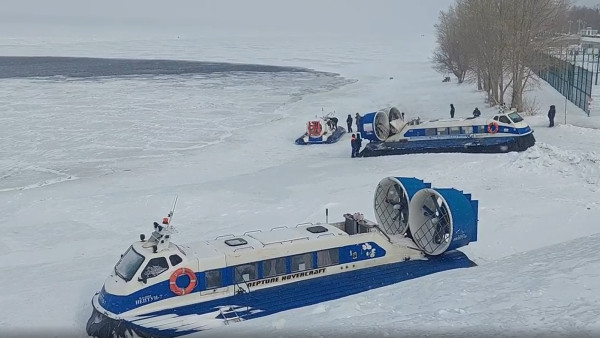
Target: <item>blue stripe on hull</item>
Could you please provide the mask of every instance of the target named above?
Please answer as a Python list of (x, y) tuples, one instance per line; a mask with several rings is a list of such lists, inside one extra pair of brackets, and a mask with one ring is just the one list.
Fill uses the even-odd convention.
[(374, 142), (370, 143), (359, 153), (359, 157), (368, 157), (390, 155), (396, 155), (418, 153), (450, 153), (454, 152), (469, 153), (503, 153), (513, 151), (523, 151), (535, 144), (535, 139), (532, 133), (521, 136), (493, 137), (477, 138), (463, 138), (441, 139), (395, 142)]
[[(219, 307), (230, 306), (236, 306), (239, 317), (245, 320), (270, 315), (274, 313), (315, 304), (351, 295), (400, 282), (447, 270), (470, 267), (476, 265), (465, 255), (459, 251), (452, 251), (439, 256), (431, 257), (427, 260), (417, 260), (395, 263), (326, 276), (275, 287), (253, 291), (212, 301), (150, 313), (143, 317), (150, 317), (173, 314), (180, 316), (194, 314), (199, 315), (217, 311)], [(179, 336), (194, 332), (197, 330), (179, 330), (173, 328), (161, 330), (150, 328), (144, 328), (128, 322), (121, 322), (121, 325), (126, 325), (137, 332), (152, 336)], [(215, 316), (215, 320), (224, 320), (220, 314)]]

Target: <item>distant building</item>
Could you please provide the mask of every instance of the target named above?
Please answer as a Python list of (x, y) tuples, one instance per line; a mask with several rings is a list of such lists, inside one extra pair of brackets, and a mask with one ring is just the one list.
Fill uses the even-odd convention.
[(592, 35), (588, 36), (582, 36), (580, 44), (581, 44), (582, 53), (590, 55), (588, 54), (596, 55), (600, 54), (600, 35), (590, 36)]
[(583, 37), (591, 36), (592, 37), (600, 37), (600, 36), (597, 29), (592, 29), (592, 27), (588, 27), (579, 31), (579, 35)]

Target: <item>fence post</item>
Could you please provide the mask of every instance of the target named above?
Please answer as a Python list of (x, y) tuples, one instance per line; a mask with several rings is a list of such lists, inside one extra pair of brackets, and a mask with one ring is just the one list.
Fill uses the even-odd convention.
[(595, 81), (595, 85), (598, 85), (598, 75), (600, 64), (600, 50), (599, 48), (599, 52), (597, 56), (597, 65)]

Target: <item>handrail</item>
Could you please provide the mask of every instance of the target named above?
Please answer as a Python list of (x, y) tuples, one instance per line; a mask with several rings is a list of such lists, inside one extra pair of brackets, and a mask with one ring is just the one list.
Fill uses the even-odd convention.
[(316, 237), (318, 238), (322, 236), (336, 236), (332, 233), (328, 233), (324, 234), (321, 234)]
[(312, 225), (315, 223), (311, 222), (303, 222), (305, 223), (300, 223), (295, 226), (297, 227), (303, 225)]
[(262, 230), (253, 230), (245, 232), (244, 231), (243, 236), (244, 236), (251, 233), (258, 232), (262, 232)]
[(227, 235), (221, 235), (216, 237), (215, 240), (218, 239), (228, 237), (235, 237), (235, 235), (233, 234), (229, 234)]
[(278, 229), (288, 228), (289, 230), (288, 226), (280, 226), (272, 228), (269, 230), (272, 231)]
[(387, 238), (390, 243), (392, 242), (390, 237), (379, 227), (379, 225), (374, 223), (374, 226), (372, 226), (380, 231), (380, 233), (381, 233)]
[(308, 240), (310, 239), (307, 235), (306, 237), (294, 238), (295, 239), (284, 240), (272, 242), (267, 243), (263, 245), (263, 247), (268, 245), (277, 244), (282, 244), (282, 246), (285, 242), (289, 242), (292, 243), (293, 241), (302, 240)]
[(252, 249), (256, 249), (252, 246), (248, 246), (240, 248), (239, 248), (232, 250), (235, 252), (239, 250)]
[(290, 243), (297, 240), (309, 240), (309, 237), (307, 236), (305, 237), (297, 238), (289, 240), (288, 240)]
[(283, 245), (283, 242), (282, 241), (278, 241), (276, 242), (272, 242), (264, 244), (263, 243), (263, 247), (274, 244), (279, 244)]

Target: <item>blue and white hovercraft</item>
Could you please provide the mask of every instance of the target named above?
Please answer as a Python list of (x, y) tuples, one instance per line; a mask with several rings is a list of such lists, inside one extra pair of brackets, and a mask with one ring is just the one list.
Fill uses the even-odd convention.
[(511, 111), (502, 106), (498, 113), (488, 119), (477, 117), (446, 119), (423, 121), (416, 119), (405, 121), (400, 118), (395, 108), (365, 114), (361, 119), (358, 128), (362, 138), (370, 141), (360, 153), (358, 157), (365, 157), (419, 153), (441, 153), (454, 152), (477, 153), (501, 153), (513, 151), (523, 151), (535, 144), (535, 139), (531, 128), (516, 111)]
[(452, 188), (438, 189), (416, 178), (388, 177), (379, 182), (374, 197), (374, 209), (377, 223), (364, 219), (362, 213), (346, 214), (343, 222), (307, 224), (290, 227), (279, 227), (266, 231), (251, 231), (238, 236), (230, 235), (186, 245), (176, 245), (169, 240), (175, 232), (168, 216), (161, 224), (155, 223), (152, 235), (146, 240), (143, 235), (126, 250), (98, 293), (92, 299), (93, 311), (86, 328), (89, 336), (100, 337), (175, 337), (338, 298), (441, 271), (474, 266), (473, 262), (457, 249), (477, 240), (478, 201), (471, 199), (471, 195)]
[(306, 127), (306, 132), (300, 137), (295, 140), (295, 144), (299, 145), (316, 144), (327, 144), (334, 143), (340, 140), (342, 136), (347, 132), (343, 127), (337, 125), (338, 119), (329, 115), (324, 116), (319, 119), (308, 121)]

